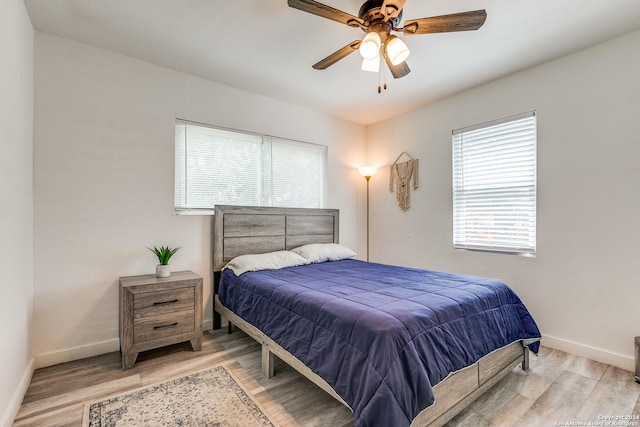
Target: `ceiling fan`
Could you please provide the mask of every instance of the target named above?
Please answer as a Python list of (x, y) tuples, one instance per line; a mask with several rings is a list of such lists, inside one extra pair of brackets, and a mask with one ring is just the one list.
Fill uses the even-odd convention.
[(476, 30), (484, 24), (486, 17), (486, 10), (479, 10), (424, 18), (405, 21), (403, 26), (399, 27), (402, 16), (403, 8), (406, 0), (366, 0), (359, 10), (358, 17), (313, 0), (288, 0), (288, 5), (293, 8), (342, 23), (363, 30), (366, 34), (362, 40), (355, 40), (313, 65), (314, 69), (321, 70), (325, 69), (357, 50), (363, 58), (361, 70), (379, 72), (380, 57), (384, 59), (394, 78), (401, 78), (409, 73), (410, 69), (405, 60), (409, 55), (409, 50), (405, 43), (391, 32), (397, 32), (410, 35)]

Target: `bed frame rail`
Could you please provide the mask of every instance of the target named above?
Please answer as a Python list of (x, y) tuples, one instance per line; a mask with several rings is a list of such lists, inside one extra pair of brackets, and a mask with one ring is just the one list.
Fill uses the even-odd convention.
[(349, 406), (333, 389), (332, 387), (299, 360), (258, 329), (235, 314), (221, 304), (217, 296), (215, 296), (215, 309), (231, 322), (261, 344), (262, 348), (262, 372), (265, 377), (270, 378), (274, 376), (274, 356), (276, 356), (299, 372), (347, 407)]

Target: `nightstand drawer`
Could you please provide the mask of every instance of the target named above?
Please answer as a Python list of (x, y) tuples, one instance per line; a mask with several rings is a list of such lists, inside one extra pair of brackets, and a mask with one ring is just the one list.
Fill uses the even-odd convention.
[(171, 312), (194, 308), (194, 297), (195, 287), (186, 287), (184, 288), (172, 289), (160, 291), (156, 291), (141, 293), (134, 296), (134, 319)]
[(193, 309), (180, 311), (142, 318), (134, 320), (133, 342), (138, 343), (155, 340), (161, 338), (188, 333), (195, 330)]

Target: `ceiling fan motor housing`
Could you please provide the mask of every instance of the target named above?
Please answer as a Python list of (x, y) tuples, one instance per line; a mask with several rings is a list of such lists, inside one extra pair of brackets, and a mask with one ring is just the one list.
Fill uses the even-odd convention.
[[(359, 11), (358, 17), (364, 21), (365, 26), (369, 26), (384, 22), (385, 16), (381, 9), (385, 0), (367, 0), (361, 7)], [(390, 23), (389, 30), (392, 27), (397, 27), (401, 21), (402, 15), (402, 10), (400, 10), (398, 15), (394, 18), (389, 19), (386, 23)]]

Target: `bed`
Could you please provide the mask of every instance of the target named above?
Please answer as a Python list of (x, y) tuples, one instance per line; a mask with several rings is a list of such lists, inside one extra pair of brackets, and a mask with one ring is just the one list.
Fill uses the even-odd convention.
[[(220, 314), (262, 344), (263, 374), (273, 376), (274, 354), (353, 410), (357, 427), (383, 425), (406, 426), (442, 425), (519, 364), (527, 370), (529, 349), (537, 351), (540, 335), (535, 323), (515, 294), (505, 285), (489, 279), (389, 266), (350, 259), (288, 267), (278, 270), (262, 270), (238, 275), (223, 266), (238, 256), (288, 250), (304, 245), (338, 243), (339, 211), (331, 209), (311, 209), (217, 206), (214, 218), (213, 237), (214, 301), (214, 328), (220, 328)], [(447, 306), (449, 311), (437, 312), (438, 306)]]

